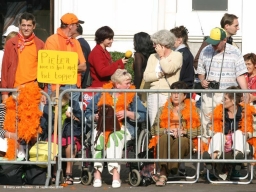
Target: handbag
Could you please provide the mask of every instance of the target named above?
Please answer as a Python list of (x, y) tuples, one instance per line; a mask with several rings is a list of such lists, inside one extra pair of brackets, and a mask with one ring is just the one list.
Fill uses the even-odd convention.
[[(48, 161), (48, 157), (49, 153), (48, 148), (49, 143), (46, 141), (39, 141), (33, 145), (29, 151), (29, 160), (32, 161), (46, 162)], [(54, 158), (53, 151), (54, 147), (56, 147), (56, 155), (58, 152), (58, 145), (54, 143), (51, 143), (51, 148), (52, 146), (51, 153), (51, 160), (55, 159)], [(47, 167), (47, 165), (39, 164), (41, 165), (36, 165), (43, 168)]]

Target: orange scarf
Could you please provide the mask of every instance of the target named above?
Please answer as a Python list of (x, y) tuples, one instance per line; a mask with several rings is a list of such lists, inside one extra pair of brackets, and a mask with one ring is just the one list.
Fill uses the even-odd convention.
[[(181, 122), (184, 121), (183, 126), (183, 127), (189, 131), (190, 127), (192, 129), (197, 129), (201, 124), (199, 114), (197, 113), (197, 109), (194, 103), (190, 104), (190, 100), (189, 99), (185, 99), (184, 101), (183, 108), (184, 109), (180, 110), (181, 114)], [(173, 112), (169, 108), (169, 104), (171, 109), (173, 107), (172, 104), (171, 98), (168, 100), (167, 100), (160, 115), (160, 127), (163, 128), (168, 129), (168, 126), (170, 126), (170, 122), (168, 122), (168, 119), (172, 120), (174, 116)], [(158, 140), (158, 136), (155, 136), (150, 140), (149, 147), (150, 148), (157, 145)], [(196, 144), (198, 143), (197, 138), (193, 138), (195, 139), (192, 139), (194, 147), (197, 149), (198, 145)], [(190, 119), (190, 112), (192, 112), (191, 117)], [(167, 116), (170, 115), (170, 117)]]
[[(239, 123), (239, 127), (241, 127), (241, 130), (243, 133), (248, 132), (252, 133), (253, 131), (253, 115), (255, 110), (254, 107), (248, 104), (240, 104), (242, 107), (242, 115), (241, 120)], [(219, 105), (217, 105), (213, 113), (213, 126), (214, 132), (223, 132), (223, 105), (221, 104)], [(246, 113), (246, 119), (245, 116), (245, 111)], [(245, 119), (247, 120), (245, 123)]]
[[(6, 114), (4, 122), (4, 129), (9, 132), (14, 133), (16, 132), (16, 124), (18, 128), (17, 132), (18, 134), (18, 139), (25, 140), (27, 144), (31, 139), (37, 137), (37, 134), (42, 132), (40, 125), (40, 117), (42, 116), (42, 112), (39, 109), (39, 105), (41, 97), (41, 92), (40, 94), (41, 89), (38, 87), (37, 83), (31, 83), (26, 85), (19, 88), (19, 94), (17, 98), (17, 106), (15, 101), (12, 96), (7, 99), (5, 103), (6, 105)], [(10, 160), (16, 159), (15, 155), (17, 141), (13, 139), (8, 138), (7, 141), (8, 148), (5, 157)]]
[[(135, 93), (134, 92), (131, 92), (127, 93), (121, 93), (118, 97), (118, 99), (115, 106), (116, 106), (116, 112), (118, 112), (124, 110), (128, 110), (128, 108), (131, 102), (132, 102), (135, 95)], [(114, 107), (114, 104), (112, 95), (109, 93), (105, 92), (104, 94), (103, 92), (99, 100), (97, 105), (98, 107), (103, 105), (106, 104)], [(110, 82), (103, 85), (103, 89), (111, 89), (114, 87), (113, 82), (110, 81)], [(107, 143), (109, 135), (110, 135), (111, 131), (105, 131), (105, 135), (104, 136), (105, 140), (105, 144)], [(131, 85), (129, 89), (135, 89), (135, 86)], [(123, 124), (122, 121), (123, 120), (119, 121), (120, 125), (120, 128)]]
[(25, 46), (30, 45), (33, 43), (33, 38), (34, 40), (35, 34), (33, 33), (29, 36), (31, 37), (25, 38), (24, 38), (22, 34), (19, 32), (18, 35), (19, 38), (18, 43), (18, 47), (20, 50), (21, 53), (25, 47)]

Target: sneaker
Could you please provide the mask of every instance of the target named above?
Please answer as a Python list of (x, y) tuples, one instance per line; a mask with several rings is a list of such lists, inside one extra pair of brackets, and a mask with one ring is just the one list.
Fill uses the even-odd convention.
[(118, 180), (113, 180), (112, 183), (112, 188), (117, 188), (121, 187), (121, 182)]
[(225, 181), (227, 178), (227, 174), (221, 174), (217, 175), (220, 176), (218, 177)]
[(93, 187), (96, 187), (97, 188), (102, 186), (102, 180), (100, 179), (95, 179), (93, 182)]
[[(211, 159), (211, 158), (210, 154), (206, 151), (205, 151), (202, 156), (203, 159)], [(206, 167), (208, 170), (212, 169), (212, 163), (205, 163), (206, 165)]]

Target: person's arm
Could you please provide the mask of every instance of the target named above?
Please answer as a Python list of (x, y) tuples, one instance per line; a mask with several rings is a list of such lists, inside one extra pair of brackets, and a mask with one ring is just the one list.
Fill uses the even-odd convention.
[(160, 63), (160, 65), (164, 74), (172, 74), (176, 73), (180, 68), (181, 70), (183, 60), (182, 59), (182, 54), (179, 52), (174, 52), (170, 54), (172, 55), (171, 60), (169, 57), (165, 58), (166, 57), (161, 58)]
[(199, 58), (201, 52), (203, 48), (207, 46), (209, 44), (205, 41), (204, 40), (200, 47), (194, 59), (194, 68), (197, 70)]
[(105, 53), (97, 47), (95, 47), (92, 51), (89, 56), (89, 61), (92, 67), (93, 66), (95, 69), (96, 75), (100, 77), (100, 78), (109, 77), (114, 74), (115, 71), (120, 68), (120, 69), (124, 69), (124, 64), (122, 60), (123, 59), (120, 59), (116, 61), (111, 63), (110, 61), (111, 59), (110, 53), (109, 53), (106, 51)]
[[(12, 48), (11, 45), (11, 41), (7, 41), (5, 45), (5, 52), (3, 56), (2, 64), (1, 75), (1, 81), (2, 87), (0, 87), (4, 89), (8, 88), (8, 84), (7, 81), (8, 83), (9, 69), (10, 53)], [(4, 102), (8, 97), (8, 92), (1, 92), (2, 96), (2, 101)]]
[[(248, 89), (247, 83), (244, 75), (241, 75), (237, 77), (237, 81), (238, 83), (242, 90), (243, 89)], [(250, 94), (248, 93), (244, 93), (243, 101), (246, 103), (249, 103), (250, 101)]]
[[(144, 106), (139, 98), (134, 96), (132, 103), (130, 105), (130, 109), (125, 111), (120, 111), (116, 113), (118, 119), (121, 120), (124, 118), (125, 118), (125, 116), (131, 120), (135, 122), (137, 119), (137, 122), (142, 122), (146, 121), (146, 110), (145, 106)], [(136, 109), (136, 104), (137, 106), (137, 112)]]
[(157, 62), (158, 62), (158, 60), (156, 56), (156, 54), (151, 54), (148, 59), (146, 68), (144, 72), (143, 77), (146, 83), (147, 82), (152, 82), (156, 81), (160, 78), (157, 74), (155, 70)]

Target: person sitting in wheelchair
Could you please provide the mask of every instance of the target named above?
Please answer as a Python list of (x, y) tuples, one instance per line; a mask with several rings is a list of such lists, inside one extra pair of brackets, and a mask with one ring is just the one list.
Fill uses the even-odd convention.
[[(192, 140), (195, 148), (197, 147), (197, 136), (201, 133), (200, 128), (200, 119), (199, 112), (194, 103), (188, 98), (186, 98), (186, 93), (171, 93), (164, 106), (160, 107), (156, 116), (155, 120), (151, 129), (151, 133), (153, 137), (151, 142), (156, 144), (156, 151), (159, 155), (159, 159), (169, 159), (167, 158), (176, 159), (183, 158), (190, 153), (190, 139)], [(163, 186), (166, 184), (167, 178), (169, 174), (176, 175), (178, 171), (179, 163), (177, 162), (159, 162), (160, 171), (160, 175), (155, 175), (151, 178), (156, 182), (156, 186)], [(171, 85), (171, 89), (187, 89), (187, 84), (181, 81), (177, 81)], [(181, 144), (179, 147), (179, 143)]]
[[(97, 123), (97, 128), (92, 130), (92, 137), (94, 145), (94, 150), (93, 158), (98, 159), (103, 159), (106, 154), (106, 158), (113, 158), (118, 159), (122, 158), (122, 154), (125, 142), (135, 137), (136, 124), (146, 120), (146, 109), (139, 98), (135, 93), (135, 86), (131, 85), (132, 76), (124, 69), (117, 69), (111, 77), (111, 81), (103, 85), (103, 89), (127, 89), (134, 90), (134, 92), (129, 92), (125, 93), (121, 91), (112, 93), (104, 92), (96, 94), (87, 107), (85, 112), (85, 116), (89, 124)], [(120, 174), (121, 165), (117, 162), (108, 162), (108, 170), (111, 175), (113, 175), (112, 187), (117, 188), (121, 187)], [(103, 170), (103, 162), (94, 162), (94, 176), (93, 187), (102, 187), (101, 174)], [(111, 111), (111, 108), (113, 113), (108, 117), (107, 111)]]
[[(255, 110), (254, 107), (248, 104), (241, 103), (242, 99), (243, 93), (224, 93), (224, 98), (223, 103), (216, 106), (213, 112), (213, 119), (212, 126), (213, 136), (209, 144), (208, 153), (206, 150), (203, 154), (203, 159), (219, 159), (223, 158), (223, 153), (225, 153), (225, 159), (244, 159), (246, 152), (249, 147), (247, 140), (252, 137), (253, 127), (253, 115)], [(231, 175), (234, 167), (237, 172), (241, 169), (241, 163), (235, 164), (229, 164), (218, 163), (216, 167), (216, 172), (215, 176), (223, 180), (231, 179), (230, 178)], [(212, 163), (206, 163), (206, 169), (212, 169)], [(226, 89), (230, 90), (236, 90), (240, 88), (233, 86)], [(224, 131), (223, 128), (223, 122), (224, 124)], [(222, 112), (224, 107), (224, 113)]]

